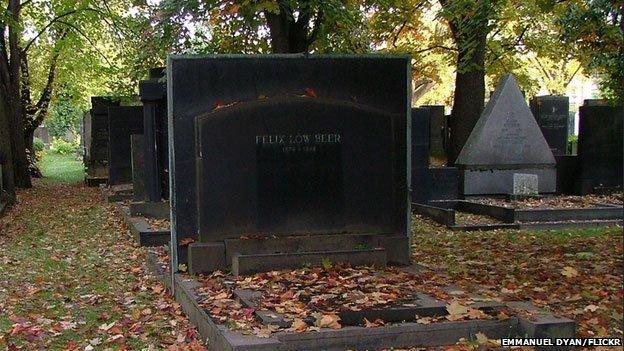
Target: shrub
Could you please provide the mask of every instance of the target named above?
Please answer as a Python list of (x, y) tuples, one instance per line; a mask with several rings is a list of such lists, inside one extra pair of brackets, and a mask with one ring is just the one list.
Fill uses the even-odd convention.
[(45, 145), (44, 143), (40, 138), (34, 137), (33, 142), (33, 151), (36, 153), (43, 151), (45, 147)]
[(56, 139), (56, 138), (52, 140), (51, 149), (52, 151), (62, 155), (71, 154), (77, 152), (78, 148), (78, 144), (74, 143), (68, 142), (62, 139)]

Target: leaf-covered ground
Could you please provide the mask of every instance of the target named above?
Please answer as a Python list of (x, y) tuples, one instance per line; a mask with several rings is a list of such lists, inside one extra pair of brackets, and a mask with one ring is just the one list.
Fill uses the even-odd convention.
[[(233, 287), (260, 290), (267, 298), (260, 307), (276, 310), (293, 319), (292, 332), (311, 331), (321, 327), (340, 328), (340, 321), (335, 318), (337, 308), (360, 309), (400, 301), (402, 291), (423, 291), (447, 302), (451, 319), (490, 318), (465, 307), (467, 301), (441, 292), (443, 286), (453, 284), (469, 293), (493, 300), (528, 300), (559, 315), (570, 317), (578, 321), (579, 336), (622, 336), (623, 307), (622, 270), (622, 228), (529, 232), (502, 230), (483, 232), (453, 232), (416, 215), (413, 222), (413, 260), (433, 271), (408, 274), (392, 269), (381, 275), (379, 270), (345, 268), (328, 262), (327, 267), (265, 273), (228, 282), (227, 276), (218, 273), (202, 278), (204, 305), (213, 316), (231, 326), (258, 335), (275, 332), (257, 322), (249, 309), (238, 306), (231, 293)], [(37, 181), (34, 188), (19, 192), (19, 201), (0, 221), (0, 349), (47, 350), (203, 350), (198, 334), (182, 314), (180, 306), (167, 295), (162, 285), (149, 275), (144, 264), (147, 250), (137, 247), (110, 207), (102, 202), (97, 189), (63, 183), (79, 181), (79, 177), (63, 168), (42, 167), (45, 174), (52, 178)], [(478, 335), (482, 340), (476, 343), (460, 343), (454, 348), (465, 350), (494, 345), (483, 335)], [(366, 321), (366, 327), (380, 326), (382, 321)], [(437, 321), (422, 319), (423, 324)]]
[(624, 294), (622, 276), (624, 268), (623, 255), (622, 227), (531, 232), (512, 230), (498, 230), (483, 232), (453, 232), (419, 216), (414, 216), (412, 260), (434, 270), (468, 292), (503, 300), (527, 300), (554, 313), (577, 321), (579, 335), (585, 337), (613, 336), (623, 337), (622, 327)]
[(0, 349), (47, 350), (202, 350), (203, 346), (196, 331), (183, 315), (179, 305), (167, 295), (162, 285), (149, 275), (144, 264), (146, 250), (137, 247), (110, 208), (102, 202), (97, 189), (74, 185), (64, 185), (50, 179), (36, 182), (34, 188), (20, 192), (17, 204), (0, 221)]

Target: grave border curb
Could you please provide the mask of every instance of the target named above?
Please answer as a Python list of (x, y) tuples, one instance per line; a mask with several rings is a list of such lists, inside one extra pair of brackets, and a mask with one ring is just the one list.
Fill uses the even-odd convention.
[[(173, 280), (170, 272), (165, 272), (159, 264), (153, 252), (148, 252), (147, 262), (148, 270), (171, 291), (171, 284), (174, 284), (175, 298), (190, 321), (198, 330), (201, 336), (206, 342), (207, 350), (229, 351), (256, 350), (343, 350), (347, 348), (355, 350), (362, 350), (374, 348), (433, 346), (455, 345), (461, 338), (474, 339), (477, 332), (485, 332), (489, 338), (518, 337), (522, 333), (529, 333), (524, 337), (531, 337), (538, 334), (542, 337), (562, 337), (571, 336), (558, 334), (570, 332), (570, 326), (574, 335), (575, 321), (563, 318), (557, 318), (549, 314), (544, 315), (547, 320), (546, 329), (541, 325), (542, 321), (533, 321), (515, 316), (505, 320), (471, 320), (428, 324), (404, 323), (375, 328), (368, 328), (356, 326), (347, 326), (337, 330), (323, 329), (319, 332), (292, 333), (278, 332), (267, 338), (246, 335), (230, 330), (223, 326), (217, 325), (214, 321), (199, 304), (193, 288), (198, 284), (197, 280), (184, 278), (179, 274), (173, 274)], [(560, 329), (557, 324), (563, 325)]]
[(126, 206), (121, 203), (114, 203), (115, 209), (121, 216), (124, 222), (130, 231), (135, 242), (141, 246), (150, 247), (168, 245), (171, 237), (170, 230), (154, 230), (149, 227), (149, 225), (145, 219), (137, 217), (131, 217), (129, 210)]

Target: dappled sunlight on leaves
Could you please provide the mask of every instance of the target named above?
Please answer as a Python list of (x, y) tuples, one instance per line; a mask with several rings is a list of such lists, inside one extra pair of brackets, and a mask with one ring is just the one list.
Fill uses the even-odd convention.
[(81, 185), (71, 186), (37, 182), (34, 188), (19, 192), (19, 202), (0, 221), (0, 310), (0, 348), (31, 350), (37, 349), (78, 350), (110, 349), (115, 350), (136, 349), (159, 350), (205, 350), (196, 331), (182, 313), (180, 305), (171, 298), (163, 285), (150, 275), (145, 265), (147, 250), (136, 246), (111, 207), (102, 202), (97, 188), (87, 188)]

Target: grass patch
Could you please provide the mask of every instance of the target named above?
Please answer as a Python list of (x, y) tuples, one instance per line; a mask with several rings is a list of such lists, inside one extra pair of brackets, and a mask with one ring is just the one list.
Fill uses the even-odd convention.
[(84, 180), (84, 168), (82, 162), (76, 159), (75, 155), (70, 154), (68, 155), (62, 155), (49, 151), (47, 151), (39, 162), (40, 167), (44, 177), (48, 181), (54, 183), (60, 183), (73, 184), (78, 183)]

